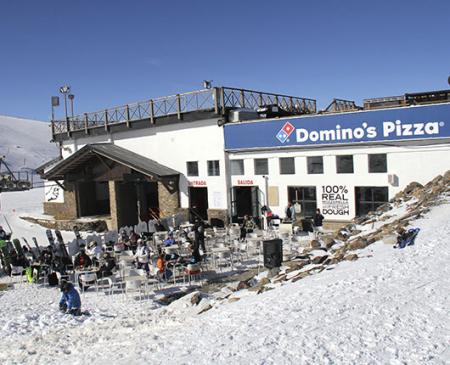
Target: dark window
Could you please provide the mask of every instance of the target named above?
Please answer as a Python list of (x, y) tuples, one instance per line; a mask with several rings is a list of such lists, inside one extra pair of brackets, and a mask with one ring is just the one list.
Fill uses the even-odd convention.
[(255, 175), (268, 175), (268, 159), (264, 158), (260, 159), (254, 159), (254, 167)]
[(383, 173), (387, 172), (387, 158), (386, 154), (370, 154), (368, 155), (369, 167), (369, 173)]
[(301, 216), (312, 216), (315, 214), (317, 206), (316, 193), (316, 187), (312, 186), (296, 186), (294, 187), (288, 187), (288, 198), (289, 202), (293, 203), (297, 202), (301, 205), (302, 209)]
[(280, 170), (280, 174), (295, 174), (295, 159), (293, 158), (280, 158), (279, 161)]
[(308, 174), (323, 174), (323, 157), (321, 156), (313, 156), (311, 157), (307, 157), (307, 166)]
[(185, 164), (187, 164), (187, 176), (199, 176), (198, 167), (198, 162), (196, 161), (189, 161)]
[(240, 160), (230, 160), (231, 174), (232, 175), (244, 175), (244, 162), (241, 158)]
[(212, 161), (207, 161), (208, 172), (208, 176), (218, 176), (220, 175), (220, 171), (219, 160), (210, 160)]
[(352, 173), (354, 172), (353, 161), (353, 156), (351, 155), (342, 155), (340, 156), (336, 156), (336, 165), (337, 173)]
[(356, 215), (358, 216), (365, 215), (371, 211), (377, 210), (375, 209), (384, 203), (388, 202), (388, 187), (355, 187), (355, 193)]

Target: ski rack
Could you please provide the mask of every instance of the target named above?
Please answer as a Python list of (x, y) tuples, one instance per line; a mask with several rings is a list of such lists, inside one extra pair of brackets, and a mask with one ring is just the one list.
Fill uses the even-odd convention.
[[(29, 171), (20, 172), (16, 172), (18, 177), (13, 173), (5, 161), (4, 156), (0, 156), (0, 193), (4, 192), (23, 191), (32, 189), (33, 184), (29, 177)], [(2, 164), (6, 168), (6, 172), (1, 172)], [(25, 174), (26, 179), (21, 178)]]

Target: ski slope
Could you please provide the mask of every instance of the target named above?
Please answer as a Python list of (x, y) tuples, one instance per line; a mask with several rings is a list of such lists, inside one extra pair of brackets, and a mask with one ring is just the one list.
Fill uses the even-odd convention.
[[(286, 283), (259, 295), (243, 290), (233, 295), (240, 300), (230, 303), (226, 301), (201, 315), (186, 296), (166, 307), (156, 304), (151, 298), (142, 301), (118, 294), (111, 297), (90, 291), (82, 296), (83, 309), (91, 311), (91, 316), (73, 317), (58, 313), (59, 289), (23, 284), (0, 294), (0, 364), (7, 364), (218, 364), (450, 364), (450, 322), (449, 318), (450, 258), (449, 242), (450, 230), (450, 200), (447, 196), (445, 204), (436, 206), (420, 220), (414, 221), (414, 226), (422, 228), (415, 245), (398, 251), (379, 241), (359, 252), (360, 259), (354, 262), (342, 261), (332, 270), (327, 270), (294, 283)], [(29, 234), (40, 229), (15, 219), (22, 209), (31, 210), (38, 206), (31, 192), (23, 192), (18, 195), (8, 195), (4, 200), (7, 215), (18, 231), (23, 228)]]
[(58, 156), (58, 151), (55, 143), (49, 143), (52, 137), (49, 123), (38, 121), (5, 116), (0, 116), (0, 156), (5, 156), (5, 160), (13, 171), (18, 171), (23, 168), (29, 168), (33, 169), (45, 162)]

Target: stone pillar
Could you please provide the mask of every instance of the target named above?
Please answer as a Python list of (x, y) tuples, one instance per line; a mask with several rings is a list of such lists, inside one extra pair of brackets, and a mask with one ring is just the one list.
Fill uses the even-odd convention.
[(160, 213), (161, 218), (175, 214), (178, 210), (179, 206), (179, 194), (178, 189), (173, 189), (169, 190), (166, 185), (162, 182), (158, 180), (158, 197)]
[(76, 219), (78, 216), (77, 208), (76, 189), (75, 184), (65, 183), (66, 190), (63, 191), (64, 197), (64, 203), (44, 202), (44, 213), (51, 215), (57, 220), (67, 220)]
[(119, 204), (117, 190), (117, 182), (113, 181), (109, 181), (109, 193), (110, 207), (111, 223), (110, 229), (118, 231), (119, 227)]

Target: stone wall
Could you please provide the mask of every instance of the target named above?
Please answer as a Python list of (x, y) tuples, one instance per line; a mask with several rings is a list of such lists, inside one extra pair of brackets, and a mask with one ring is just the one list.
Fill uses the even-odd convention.
[(64, 190), (64, 203), (44, 202), (43, 206), (44, 214), (52, 215), (56, 220), (67, 220), (76, 219), (78, 215), (77, 212), (77, 204), (75, 186), (72, 184), (66, 184), (66, 190)]
[(158, 197), (160, 213), (160, 217), (164, 217), (175, 214), (178, 210), (180, 205), (179, 202), (179, 193), (176, 189), (172, 192), (168, 190), (166, 186), (162, 182), (158, 181)]
[(211, 219), (218, 219), (222, 220), (225, 224), (225, 225), (229, 223), (228, 211), (225, 209), (208, 209), (208, 218), (211, 223)]
[(117, 182), (113, 181), (109, 181), (109, 190), (110, 208), (110, 212), (111, 218), (108, 222), (108, 228), (112, 230), (117, 230), (119, 229), (119, 225), (118, 218), (119, 220), (118, 204), (119, 204), (116, 186), (117, 186)]

